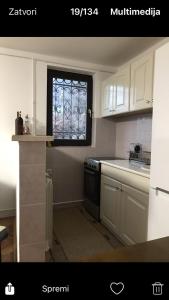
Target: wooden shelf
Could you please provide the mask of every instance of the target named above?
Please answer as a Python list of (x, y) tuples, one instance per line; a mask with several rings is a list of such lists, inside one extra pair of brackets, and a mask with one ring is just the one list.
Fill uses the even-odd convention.
[(40, 136), (36, 135), (38, 136), (30, 135), (12, 135), (12, 141), (25, 142), (40, 142), (53, 141), (54, 139), (54, 137), (52, 136)]

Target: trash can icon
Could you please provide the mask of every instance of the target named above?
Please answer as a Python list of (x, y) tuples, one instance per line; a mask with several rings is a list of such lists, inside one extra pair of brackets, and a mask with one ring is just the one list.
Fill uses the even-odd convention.
[(153, 295), (162, 295), (163, 291), (162, 292), (163, 286), (165, 284), (163, 284), (159, 282), (156, 282), (152, 284), (153, 288)]

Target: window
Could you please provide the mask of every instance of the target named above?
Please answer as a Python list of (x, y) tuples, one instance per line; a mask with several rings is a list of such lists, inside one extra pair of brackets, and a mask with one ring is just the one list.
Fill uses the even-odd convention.
[(54, 140), (53, 145), (61, 145), (78, 146), (91, 145), (92, 114), (92, 76), (74, 73), (59, 71), (51, 69), (48, 69), (47, 102), (47, 135), (54, 135)]

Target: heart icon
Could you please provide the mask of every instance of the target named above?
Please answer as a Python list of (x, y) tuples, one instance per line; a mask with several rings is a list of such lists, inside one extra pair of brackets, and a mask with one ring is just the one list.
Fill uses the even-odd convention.
[(116, 295), (120, 294), (123, 290), (124, 288), (124, 284), (121, 282), (115, 283), (117, 282), (113, 282), (110, 284), (110, 288), (112, 292)]

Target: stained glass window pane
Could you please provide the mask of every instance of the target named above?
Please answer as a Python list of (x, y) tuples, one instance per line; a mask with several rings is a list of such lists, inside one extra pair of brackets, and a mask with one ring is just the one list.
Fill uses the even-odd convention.
[(55, 139), (76, 140), (86, 140), (86, 130), (87, 108), (87, 82), (83, 81), (74, 80), (58, 78), (53, 78), (53, 92), (52, 90), (53, 98), (53, 104), (52, 108), (53, 120), (53, 134)]

